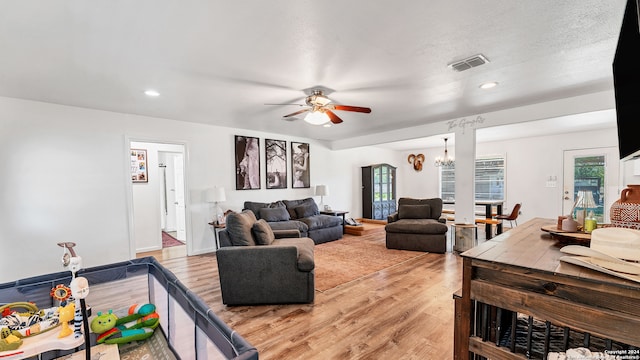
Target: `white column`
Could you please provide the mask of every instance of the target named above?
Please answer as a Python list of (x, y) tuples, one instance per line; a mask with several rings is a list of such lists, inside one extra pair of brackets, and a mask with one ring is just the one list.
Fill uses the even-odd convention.
[(465, 223), (475, 224), (475, 168), (476, 146), (476, 133), (474, 128), (457, 128), (455, 134), (455, 223)]

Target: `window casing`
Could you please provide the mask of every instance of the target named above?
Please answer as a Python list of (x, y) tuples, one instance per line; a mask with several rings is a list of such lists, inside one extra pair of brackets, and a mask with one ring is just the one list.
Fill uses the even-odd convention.
[[(475, 164), (475, 200), (504, 200), (505, 182), (505, 160), (504, 156), (492, 156), (476, 159)], [(441, 184), (441, 198), (445, 201), (455, 201), (455, 165), (452, 166), (444, 166), (440, 167)]]

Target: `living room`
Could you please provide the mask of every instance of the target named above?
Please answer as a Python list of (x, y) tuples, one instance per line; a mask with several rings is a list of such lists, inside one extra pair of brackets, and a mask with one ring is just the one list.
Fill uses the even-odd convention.
[[(426, 153), (425, 170), (417, 173), (406, 160), (408, 154), (416, 151), (395, 151), (373, 146), (333, 151), (320, 142), (269, 133), (197, 124), (6, 98), (1, 98), (0, 107), (6, 115), (3, 134), (12, 134), (3, 139), (4, 154), (15, 154), (5, 161), (8, 170), (3, 178), (6, 191), (3, 204), (6, 208), (5, 236), (30, 248), (29, 256), (42, 259), (25, 269), (21, 266), (26, 259), (18, 254), (2, 262), (7, 269), (21, 268), (20, 276), (30, 276), (57, 270), (59, 266), (57, 258), (48, 256), (57, 242), (73, 239), (84, 254), (87, 266), (100, 265), (131, 258), (137, 251), (131, 224), (135, 223), (131, 209), (133, 183), (127, 186), (130, 177), (128, 163), (129, 141), (137, 140), (186, 144), (187, 216), (189, 253), (194, 254), (215, 251), (214, 234), (209, 224), (213, 215), (212, 206), (203, 198), (206, 189), (216, 186), (225, 187), (227, 200), (221, 205), (224, 209), (241, 210), (244, 200), (268, 202), (285, 198), (295, 199), (313, 196), (313, 185), (328, 184), (332, 193), (323, 200), (333, 208), (349, 211), (349, 216), (356, 218), (362, 216), (360, 167), (375, 163), (386, 162), (398, 167), (397, 186), (399, 196), (424, 197), (439, 197), (439, 175), (436, 167), (432, 166), (434, 159), (442, 154), (443, 147), (414, 150)], [(606, 129), (525, 138), (477, 144), (478, 155), (501, 154), (507, 155), (506, 204), (523, 201), (522, 221), (535, 217), (553, 218), (561, 214), (561, 187), (547, 188), (545, 183), (548, 176), (562, 174), (562, 151), (568, 149), (611, 147), (616, 147), (616, 131), (614, 125)], [(286, 189), (234, 190), (234, 134), (310, 143), (310, 167), (312, 188)], [(150, 204), (148, 212), (157, 224), (153, 229), (160, 229), (159, 198), (156, 204)], [(626, 164), (624, 181), (616, 186), (637, 182), (632, 164)], [(13, 280), (17, 274), (5, 270), (2, 280)], [(615, 124), (610, 112), (604, 111), (605, 123)], [(536, 178), (539, 184), (529, 181)]]
[[(368, 79), (374, 71), (368, 65), (359, 70), (348, 67), (329, 76), (276, 75), (276, 69), (284, 74), (289, 70), (286, 64), (265, 63), (270, 71), (259, 73), (248, 52), (234, 60), (207, 73), (195, 67), (184, 76), (199, 84), (186, 92), (203, 101), (197, 105), (182, 97), (177, 108), (166, 109), (162, 102), (185, 89), (177, 89), (156, 99), (143, 98), (142, 89), (153, 75), (125, 91), (118, 88), (111, 93), (118, 110), (103, 106), (97, 98), (104, 90), (96, 91), (96, 101), (73, 99), (92, 92), (92, 88), (65, 86), (65, 78), (55, 76), (59, 68), (43, 66), (32, 76), (11, 66), (1, 78), (7, 80), (0, 95), (0, 154), (2, 194), (0, 204), (3, 252), (0, 283), (61, 270), (57, 242), (75, 241), (87, 268), (135, 258), (138, 252), (161, 249), (160, 199), (138, 202), (136, 191), (158, 185), (158, 163), (149, 162), (147, 183), (132, 183), (129, 162), (132, 144), (149, 144), (148, 151), (162, 143), (184, 148), (185, 180), (186, 253), (190, 255), (215, 254), (215, 235), (210, 224), (215, 212), (205, 193), (213, 187), (224, 187), (226, 197), (220, 208), (241, 211), (244, 201), (268, 201), (314, 197), (314, 186), (326, 184), (331, 192), (322, 201), (356, 219), (362, 216), (360, 167), (383, 162), (397, 167), (397, 193), (399, 197), (431, 198), (440, 196), (440, 170), (432, 164), (444, 151), (443, 137), (449, 137), (449, 154), (465, 165), (482, 156), (499, 155), (506, 159), (505, 210), (522, 201), (521, 223), (534, 218), (555, 218), (563, 213), (563, 190), (564, 156), (567, 151), (587, 149), (618, 149), (615, 96), (610, 77), (591, 79), (568, 96), (558, 88), (544, 95), (537, 92), (532, 100), (511, 99), (508, 106), (491, 106), (492, 96), (474, 99), (485, 106), (464, 108), (467, 112), (452, 111), (466, 101), (425, 103), (417, 99), (409, 115), (399, 111), (423, 85), (417, 83), (436, 80), (424, 73), (393, 75), (393, 70), (404, 66), (396, 62), (385, 72), (391, 74), (365, 81), (355, 78), (342, 82), (350, 72)], [(332, 79), (336, 98), (346, 93), (341, 102), (373, 107), (372, 113), (343, 115), (345, 122), (325, 129), (300, 120), (288, 122), (281, 116), (298, 108), (264, 105), (303, 98), (305, 89)], [(284, 140), (289, 151), (292, 142), (309, 143), (310, 188), (292, 188), (290, 175), (285, 189), (266, 189), (264, 144), (266, 139)], [(261, 185), (257, 190), (236, 190), (235, 135), (259, 138)], [(145, 67), (131, 57), (118, 60), (128, 64), (126, 77), (107, 61), (96, 61), (109, 71), (84, 80), (90, 85), (98, 79), (136, 79), (133, 75)], [(615, 161), (617, 180), (607, 185), (612, 193), (619, 193), (626, 185), (640, 182), (633, 163)], [(396, 90), (397, 96), (374, 96), (378, 90), (349, 97), (347, 89), (374, 85)], [(620, 19), (608, 22), (614, 34), (606, 33), (605, 61), (609, 70)], [(530, 124), (537, 130), (496, 139), (488, 135)], [(455, 79), (461, 93), (477, 89), (476, 76)], [(418, 172), (407, 161), (408, 154), (425, 154), (424, 168)], [(20, 82), (22, 76), (34, 93), (5, 90)], [(238, 108), (221, 110), (229, 95), (237, 100)], [(419, 96), (436, 98), (453, 90), (437, 87), (437, 91)], [(617, 0), (615, 11), (605, 12), (609, 17), (621, 16), (624, 4)], [(397, 52), (422, 54), (428, 51), (410, 45)], [(451, 128), (451, 124), (480, 118), (474, 126)], [(385, 50), (348, 60), (380, 57), (385, 59)], [(372, 118), (388, 122), (377, 129)], [(20, 55), (12, 58), (12, 66), (24, 60)], [(358, 40), (372, 35), (354, 31)], [(377, 37), (387, 41), (391, 35), (377, 32)], [(203, 88), (216, 89), (204, 95), (197, 92)], [(70, 65), (83, 77), (83, 67)], [(385, 13), (381, 5), (374, 7), (378, 15)], [(248, 91), (237, 83), (261, 89)], [(537, 132), (551, 124), (552, 132)], [(104, 59), (100, 53), (93, 53), (92, 59)], [(267, 39), (252, 32), (262, 44)], [(216, 58), (214, 50), (204, 58)], [(173, 59), (178, 50), (164, 56)], [(386, 47), (378, 44), (370, 48), (381, 49)], [(23, 56), (36, 58), (31, 51)], [(367, 101), (378, 97), (378, 104)], [(463, 200), (473, 203), (472, 195)], [(503, 92), (515, 91), (512, 85)], [(249, 127), (244, 118), (254, 121)], [(593, 1), (593, 9), (602, 6)], [(213, 84), (201, 84), (213, 78)], [(578, 123), (581, 127), (563, 127)], [(397, 128), (392, 120), (397, 114)], [(387, 103), (398, 103), (389, 109)], [(326, 60), (326, 53), (317, 57)]]

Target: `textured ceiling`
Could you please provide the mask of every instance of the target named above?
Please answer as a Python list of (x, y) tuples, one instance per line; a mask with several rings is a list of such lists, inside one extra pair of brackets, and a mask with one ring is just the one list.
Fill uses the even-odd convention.
[[(0, 95), (104, 110), (278, 133), (328, 141), (339, 140), (558, 99), (611, 90), (613, 85), (611, 66), (625, 5), (625, 0), (541, 1), (484, 0), (472, 1), (298, 1), (124, 0), (66, 1), (23, 0), (0, 3)], [(334, 90), (328, 95), (338, 104), (372, 107), (372, 114), (337, 112), (345, 122), (328, 128), (309, 125), (301, 120), (285, 121), (281, 116), (300, 108), (287, 105), (264, 105), (268, 103), (303, 103), (306, 90), (318, 85)], [(480, 53), (491, 61), (487, 64), (460, 73), (449, 69), (446, 64)], [(477, 88), (484, 81), (499, 81), (499, 86), (489, 91)], [(146, 98), (142, 92), (150, 87), (162, 93), (158, 98)]]

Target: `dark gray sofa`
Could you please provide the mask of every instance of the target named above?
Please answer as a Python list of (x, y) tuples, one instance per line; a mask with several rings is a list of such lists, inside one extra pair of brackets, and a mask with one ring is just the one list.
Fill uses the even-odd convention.
[(398, 211), (388, 216), (388, 222), (385, 226), (386, 236), (386, 247), (390, 249), (395, 249), (421, 251), (440, 253), (446, 252), (446, 234), (448, 230), (446, 223), (446, 218), (442, 216), (442, 210), (443, 204), (442, 199), (438, 198), (424, 199), (400, 198), (398, 202)]
[(247, 305), (301, 303), (310, 303), (314, 301), (314, 240), (306, 237), (300, 238), (298, 230), (285, 230), (275, 231), (263, 220), (256, 220), (252, 211), (246, 210), (240, 213), (229, 214), (227, 218), (226, 229), (219, 233), (221, 248), (216, 251), (217, 262), (223, 303), (227, 305)]
[(335, 216), (320, 214), (317, 206), (313, 198), (308, 198), (297, 200), (281, 200), (270, 203), (255, 202), (249, 201), (244, 201), (244, 209), (252, 211), (257, 219), (264, 219), (270, 225), (273, 230), (289, 230), (294, 229), (299, 231), (302, 237), (309, 237), (317, 244), (340, 239), (343, 237), (343, 229), (341, 219)]

